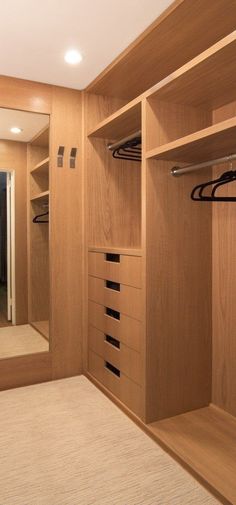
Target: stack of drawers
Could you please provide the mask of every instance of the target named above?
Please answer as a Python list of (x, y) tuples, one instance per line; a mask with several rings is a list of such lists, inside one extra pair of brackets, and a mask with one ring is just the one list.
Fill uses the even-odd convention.
[(89, 365), (89, 372), (137, 415), (141, 416), (141, 348), (143, 309), (141, 283), (141, 257), (121, 254), (115, 254), (99, 252), (89, 252)]

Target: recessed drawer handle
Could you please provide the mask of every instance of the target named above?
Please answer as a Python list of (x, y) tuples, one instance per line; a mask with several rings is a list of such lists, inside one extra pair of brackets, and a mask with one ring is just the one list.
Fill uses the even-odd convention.
[(117, 320), (120, 320), (120, 312), (114, 310), (110, 308), (106, 307), (105, 309), (106, 315), (107, 315)]
[(106, 261), (118, 263), (120, 263), (120, 255), (118, 254), (106, 253), (105, 258), (106, 256)]
[(111, 364), (110, 363), (106, 361), (105, 364), (105, 368), (112, 372), (112, 373), (118, 377), (120, 377), (120, 370), (119, 370)]
[(120, 349), (120, 342), (116, 339), (115, 338), (110, 336), (111, 335), (105, 335), (105, 341), (112, 345), (113, 346), (119, 349)]
[(120, 291), (120, 284), (116, 282), (106, 280), (106, 288), (117, 291)]

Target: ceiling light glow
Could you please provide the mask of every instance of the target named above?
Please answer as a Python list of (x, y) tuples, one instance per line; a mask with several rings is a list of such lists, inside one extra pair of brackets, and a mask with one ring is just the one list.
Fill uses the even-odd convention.
[(80, 63), (82, 61), (82, 57), (80, 53), (76, 50), (72, 49), (66, 52), (64, 58), (67, 63), (73, 65)]
[(17, 134), (21, 133), (23, 130), (21, 128), (14, 126), (16, 127), (12, 127), (10, 130), (12, 133)]

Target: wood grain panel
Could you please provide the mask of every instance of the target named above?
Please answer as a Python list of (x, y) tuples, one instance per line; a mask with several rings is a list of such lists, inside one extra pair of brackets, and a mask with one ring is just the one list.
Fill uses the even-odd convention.
[(131, 256), (119, 255), (119, 262), (114, 262), (106, 260), (106, 254), (103, 253), (89, 252), (88, 257), (88, 270), (90, 275), (101, 278), (131, 286), (141, 288), (141, 263), (142, 261), (140, 257)]
[(141, 348), (142, 328), (142, 323), (135, 319), (129, 317), (123, 314), (120, 315), (120, 320), (115, 319), (111, 317), (106, 314), (103, 306), (95, 303), (96, 302), (89, 301), (88, 306), (88, 318), (89, 324), (97, 328), (103, 332), (108, 334), (118, 339), (123, 343), (133, 349), (139, 352)]
[(15, 241), (16, 257), (15, 266), (16, 288), (16, 324), (24, 324), (28, 322), (28, 305), (27, 282), (27, 149), (26, 144), (20, 142), (1, 140), (0, 143), (0, 168), (7, 169), (15, 171)]
[[(51, 271), (51, 326), (53, 362), (53, 378), (57, 378), (80, 374), (82, 367), (82, 261), (83, 256), (82, 231), (82, 126), (81, 93), (77, 91), (54, 87), (51, 125), (50, 132), (51, 137), (50, 156), (52, 166), (50, 207), (51, 223), (50, 265)], [(64, 168), (57, 168), (57, 154), (59, 145), (65, 145)], [(72, 146), (78, 149), (75, 169), (69, 169), (69, 156)]]
[(85, 129), (85, 136), (87, 136), (92, 130), (96, 129), (98, 124), (99, 124), (112, 115), (121, 108), (127, 104), (127, 100), (122, 99), (114, 97), (108, 97), (100, 95), (89, 93), (83, 92), (85, 110), (89, 110), (89, 114), (86, 114), (86, 120), (84, 125)]
[(133, 412), (139, 416), (141, 415), (141, 387), (136, 384), (123, 374), (121, 373), (119, 378), (115, 375), (106, 368), (104, 359), (99, 356), (90, 350), (89, 355), (89, 369), (90, 373), (114, 394), (119, 399), (130, 408)]
[(153, 98), (147, 100), (146, 126), (147, 142), (147, 150), (163, 145), (167, 144), (172, 141), (190, 134), (211, 125), (212, 121), (211, 112), (198, 109), (194, 107), (184, 106), (180, 104), (164, 102)]
[[(236, 248), (236, 210), (235, 203), (228, 202), (224, 203), (221, 202), (213, 204), (213, 288), (212, 292), (213, 304), (213, 402), (236, 417), (236, 340), (235, 336), (236, 320), (236, 312), (234, 309), (234, 302), (236, 294), (236, 270), (235, 266)], [(212, 116), (215, 123), (225, 118), (228, 113), (235, 114), (236, 106), (236, 101), (229, 106), (216, 110)], [(224, 186), (224, 190), (219, 191), (219, 195), (230, 196), (236, 196), (236, 192), (235, 183)], [(218, 177), (225, 171), (230, 170), (230, 165), (222, 165), (214, 168), (214, 177)]]
[[(202, 205), (191, 201), (190, 192), (199, 179), (203, 182), (211, 177), (211, 170), (189, 174), (179, 179), (173, 178), (170, 174), (171, 163), (153, 161), (147, 165), (147, 206), (146, 227), (147, 283), (147, 353), (146, 364), (147, 384), (146, 388), (147, 410), (147, 420), (154, 420), (172, 416), (189, 410), (208, 405), (211, 395), (211, 284), (212, 274), (211, 225), (211, 204)], [(158, 235), (153, 231), (158, 229)]]
[(154, 96), (160, 100), (169, 101), (173, 103), (187, 104), (192, 106), (210, 109), (217, 108), (235, 99), (236, 71), (235, 57), (236, 41), (236, 31), (233, 32), (202, 53), (159, 83), (147, 92), (147, 96)]
[(236, 117), (233, 117), (204, 129), (181, 138), (147, 152), (147, 157), (152, 158), (166, 160), (174, 160), (184, 162), (194, 162), (211, 160), (228, 155), (235, 152)]
[(122, 108), (117, 112), (107, 118), (97, 125), (94, 129), (89, 132), (89, 136), (100, 138), (108, 139), (119, 139), (127, 136), (141, 129), (141, 104), (140, 100), (135, 100)]
[(107, 342), (105, 334), (99, 330), (89, 325), (89, 348), (94, 352), (104, 359), (109, 362), (121, 371), (128, 377), (135, 382), (140, 385), (141, 383), (141, 360), (140, 353), (128, 347), (122, 343), (120, 343), (120, 347), (118, 348), (108, 342)]
[(140, 179), (141, 175), (140, 163), (131, 161), (126, 161), (114, 159), (111, 152), (107, 148), (107, 142), (101, 139), (93, 139), (88, 141), (87, 162), (88, 198), (88, 223), (89, 245), (94, 246), (113, 247), (140, 247), (141, 193)]
[(232, 504), (236, 504), (236, 487), (235, 483), (236, 463), (236, 420), (228, 414), (213, 406), (201, 409), (157, 422), (149, 425), (148, 427), (155, 437), (182, 462), (201, 479), (209, 486), (214, 489), (223, 503)]
[(196, 0), (189, 2), (189, 0), (177, 0), (144, 32), (89, 85), (87, 90), (93, 93), (127, 98), (132, 99), (152, 86), (229, 33), (235, 29), (236, 15), (235, 0), (208, 0), (207, 4), (204, 0)]
[(52, 355), (48, 351), (43, 353), (39, 353), (32, 355), (22, 356), (8, 359), (0, 360), (0, 390), (14, 388), (51, 380), (51, 369)]
[(142, 319), (143, 308), (142, 307), (142, 293), (141, 289), (136, 288), (124, 285), (120, 285), (120, 292), (106, 287), (105, 281), (101, 279), (95, 277), (89, 276), (88, 295), (90, 300), (102, 305), (110, 308), (141, 321)]
[(0, 76), (0, 107), (15, 109), (47, 114), (51, 114), (52, 86), (31, 81), (9, 77), (4, 76)]

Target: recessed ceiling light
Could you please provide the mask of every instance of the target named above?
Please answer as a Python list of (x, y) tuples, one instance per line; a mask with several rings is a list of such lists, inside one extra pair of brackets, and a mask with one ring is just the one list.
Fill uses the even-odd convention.
[(65, 54), (64, 58), (67, 63), (74, 65), (80, 63), (82, 61), (82, 57), (80, 53), (76, 50), (68, 50)]
[(23, 130), (21, 128), (17, 127), (12, 127), (10, 130), (12, 133), (17, 134), (21, 133)]

